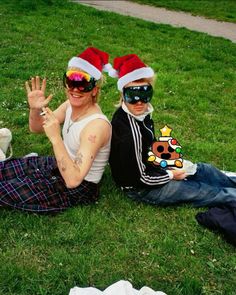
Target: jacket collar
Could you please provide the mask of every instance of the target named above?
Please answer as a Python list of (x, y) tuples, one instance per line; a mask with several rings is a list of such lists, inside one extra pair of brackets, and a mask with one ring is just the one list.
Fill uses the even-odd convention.
[(143, 114), (138, 116), (136, 116), (130, 112), (124, 102), (123, 101), (121, 106), (124, 111), (128, 114), (135, 118), (136, 120), (141, 121), (145, 121), (143, 120), (147, 117), (146, 116), (150, 115), (150, 117), (153, 111), (154, 110), (152, 105), (149, 103), (148, 102), (148, 107), (147, 111)]

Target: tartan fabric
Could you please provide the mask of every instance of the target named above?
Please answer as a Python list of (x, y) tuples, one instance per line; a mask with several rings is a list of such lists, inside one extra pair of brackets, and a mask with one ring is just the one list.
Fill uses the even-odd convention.
[(55, 158), (47, 156), (49, 157), (30, 157), (15, 159), (11, 159), (6, 161), (0, 162), (0, 206), (7, 207), (27, 211), (42, 213), (59, 212), (78, 204), (88, 204), (96, 202), (98, 198), (98, 185), (84, 180), (78, 187), (71, 189), (67, 188), (62, 177), (59, 172)]

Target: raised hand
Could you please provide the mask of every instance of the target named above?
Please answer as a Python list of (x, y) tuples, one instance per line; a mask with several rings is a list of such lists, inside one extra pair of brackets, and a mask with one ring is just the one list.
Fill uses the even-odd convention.
[(51, 93), (46, 99), (45, 94), (46, 85), (46, 81), (45, 77), (42, 81), (42, 86), (40, 86), (40, 77), (38, 76), (31, 78), (31, 88), (28, 81), (26, 81), (25, 85), (27, 93), (28, 101), (28, 102), (30, 109), (41, 109), (46, 106), (47, 106), (50, 101), (51, 100), (53, 95)]

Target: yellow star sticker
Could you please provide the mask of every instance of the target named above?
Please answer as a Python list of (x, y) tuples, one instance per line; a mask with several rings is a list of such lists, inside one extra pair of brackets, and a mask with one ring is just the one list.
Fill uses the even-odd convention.
[(161, 129), (160, 129), (162, 136), (166, 136), (170, 137), (170, 136), (172, 129), (170, 128), (166, 125)]

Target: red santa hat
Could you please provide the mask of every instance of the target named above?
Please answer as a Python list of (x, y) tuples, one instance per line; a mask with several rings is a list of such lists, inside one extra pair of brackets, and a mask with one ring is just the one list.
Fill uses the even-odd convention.
[(89, 47), (80, 54), (78, 56), (74, 57), (71, 58), (68, 64), (68, 68), (74, 67), (82, 70), (89, 74), (97, 80), (101, 79), (102, 71), (107, 71), (107, 72), (113, 67), (108, 62), (109, 57), (108, 53), (102, 51), (94, 47)]
[(130, 54), (125, 56), (115, 58), (113, 64), (113, 68), (109, 70), (109, 75), (112, 77), (118, 77), (118, 80), (117, 85), (119, 90), (122, 91), (123, 87), (130, 82), (144, 78), (151, 78), (155, 75), (153, 69), (145, 65), (136, 54)]

